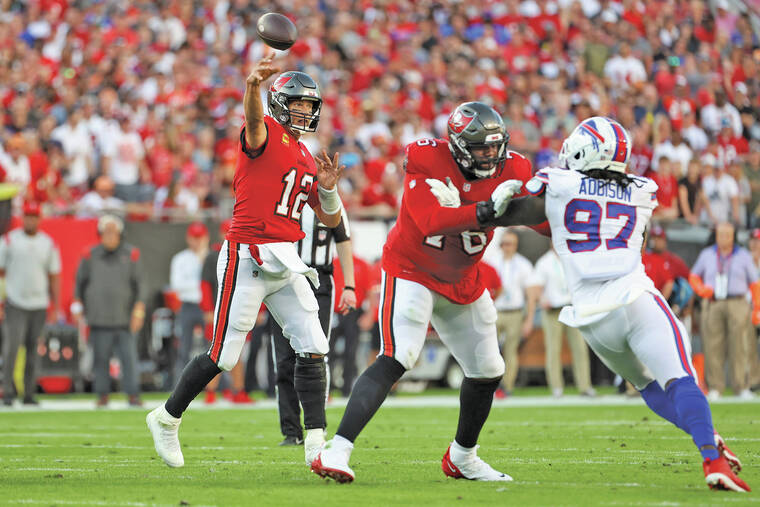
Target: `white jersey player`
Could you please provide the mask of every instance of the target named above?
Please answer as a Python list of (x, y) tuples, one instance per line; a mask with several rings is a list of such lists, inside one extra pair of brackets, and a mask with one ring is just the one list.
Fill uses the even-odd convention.
[(525, 186), (534, 197), (513, 200), (504, 208), (495, 207), (493, 200), (479, 203), (477, 215), (482, 225), (533, 225), (548, 220), (554, 246), (561, 260), (572, 297), (572, 305), (563, 308), (559, 318), (565, 324), (579, 328), (588, 344), (607, 366), (633, 384), (651, 409), (691, 435), (704, 459), (703, 469), (710, 488), (749, 492), (749, 486), (736, 476), (742, 465), (714, 431), (709, 405), (695, 381), (688, 335), (685, 328), (672, 312), (666, 301), (645, 273), (640, 257), (646, 228), (656, 205), (657, 185), (650, 179), (625, 175), (632, 147), (629, 134), (615, 121), (601, 116), (583, 120), (564, 143), (559, 158), (564, 167), (541, 169)]

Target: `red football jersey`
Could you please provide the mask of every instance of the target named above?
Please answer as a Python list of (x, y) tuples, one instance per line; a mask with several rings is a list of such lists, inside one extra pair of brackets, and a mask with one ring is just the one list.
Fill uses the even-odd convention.
[[(481, 228), (476, 219), (476, 202), (489, 199), (496, 186), (509, 179), (518, 179), (526, 183), (531, 177), (531, 163), (519, 153), (509, 151), (504, 167), (491, 178), (466, 180), (450, 153), (448, 141), (439, 139), (423, 139), (407, 146), (406, 171), (401, 209), (396, 224), (390, 232), (383, 251), (382, 264), (384, 270), (392, 276), (417, 282), (459, 304), (469, 304), (481, 296), (486, 287), (477, 265), (493, 235), (493, 227)], [(425, 181), (429, 177), (444, 181), (448, 176), (460, 192), (461, 205), (458, 209), (441, 207)]]
[(235, 203), (230, 227), (226, 235), (227, 240), (245, 244), (259, 244), (277, 242), (294, 242), (303, 238), (304, 234), (299, 224), (299, 220), (303, 206), (308, 203), (313, 209), (319, 205), (317, 190), (317, 171), (314, 159), (304, 144), (296, 140), (291, 133), (269, 116), (265, 116), (264, 120), (267, 130), (267, 139), (261, 147), (253, 148), (247, 146), (245, 138), (245, 127), (241, 129), (233, 187), (235, 194)]

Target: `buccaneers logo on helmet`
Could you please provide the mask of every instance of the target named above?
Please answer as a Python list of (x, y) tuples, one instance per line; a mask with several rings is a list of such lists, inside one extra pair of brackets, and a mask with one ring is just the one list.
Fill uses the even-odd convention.
[(461, 133), (471, 122), (474, 118), (475, 114), (468, 116), (461, 111), (456, 111), (451, 117), (448, 124), (450, 129), (455, 133)]
[(271, 91), (275, 92), (280, 90), (292, 77), (287, 75), (282, 75), (273, 82), (271, 86), (270, 91)]

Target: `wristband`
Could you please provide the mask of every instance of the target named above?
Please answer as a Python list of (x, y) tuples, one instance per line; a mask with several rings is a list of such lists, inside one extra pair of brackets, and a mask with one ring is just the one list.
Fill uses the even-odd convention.
[(81, 314), (83, 310), (83, 306), (81, 302), (77, 301), (75, 301), (71, 303), (70, 307), (70, 311), (73, 315), (77, 315)]
[(341, 202), (336, 186), (329, 190), (325, 189), (320, 185), (318, 185), (318, 194), (322, 210), (329, 215), (333, 215), (337, 213), (341, 210)]
[(352, 286), (346, 286), (348, 285), (344, 286), (343, 290), (346, 291), (346, 290), (350, 290), (355, 292), (355, 288)]

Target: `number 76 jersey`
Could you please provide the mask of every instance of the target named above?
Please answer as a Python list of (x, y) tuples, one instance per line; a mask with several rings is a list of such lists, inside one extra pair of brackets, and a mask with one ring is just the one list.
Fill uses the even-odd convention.
[[(641, 257), (645, 229), (657, 204), (656, 196), (657, 184), (648, 178), (629, 176), (633, 181), (625, 187), (611, 181), (592, 178), (581, 172), (557, 168), (546, 168), (537, 172), (525, 187), (534, 195), (545, 193), (545, 211), (551, 228), (553, 245), (562, 262), (574, 304), (591, 303), (591, 294), (607, 281), (620, 279), (630, 275), (645, 277)], [(647, 286), (648, 278), (640, 281)]]

